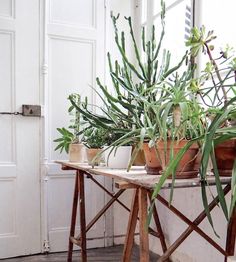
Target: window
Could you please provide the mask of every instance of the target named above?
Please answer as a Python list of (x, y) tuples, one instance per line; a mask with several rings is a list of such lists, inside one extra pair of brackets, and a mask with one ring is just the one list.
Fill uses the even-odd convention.
[[(185, 44), (186, 38), (190, 35), (190, 30), (194, 23), (194, 0), (165, 0), (166, 8), (165, 31), (164, 41), (163, 42), (162, 49), (166, 49), (171, 51), (172, 57), (172, 62), (179, 61), (182, 57), (186, 49)], [(140, 0), (139, 7), (139, 31), (141, 31), (142, 26), (146, 28), (148, 35), (151, 31), (152, 25), (155, 25), (157, 39), (159, 38), (162, 30), (160, 18), (161, 8), (160, 0)]]

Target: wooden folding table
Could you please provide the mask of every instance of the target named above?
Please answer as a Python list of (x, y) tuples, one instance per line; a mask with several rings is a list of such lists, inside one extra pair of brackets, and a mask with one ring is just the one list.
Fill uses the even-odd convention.
[[(157, 229), (156, 231), (151, 228), (147, 229), (147, 219), (148, 199), (151, 197), (154, 186), (159, 180), (161, 176), (155, 175), (147, 175), (144, 168), (134, 167), (129, 173), (124, 170), (109, 169), (105, 167), (95, 167), (94, 169), (87, 165), (69, 162), (57, 161), (61, 165), (63, 170), (76, 170), (75, 186), (71, 222), (71, 226), (69, 243), (68, 262), (72, 262), (72, 256), (73, 244), (81, 246), (81, 256), (83, 262), (87, 261), (86, 246), (86, 233), (107, 210), (115, 202), (117, 202), (130, 212), (122, 260), (123, 262), (127, 262), (131, 261), (131, 256), (136, 224), (139, 220), (140, 248), (140, 262), (149, 262), (149, 246), (148, 235), (149, 233), (159, 238), (162, 246), (163, 254), (158, 261), (169, 261), (169, 257), (184, 240), (194, 231), (200, 235), (222, 254), (224, 255), (226, 261), (227, 257), (234, 255), (235, 240), (236, 234), (236, 210), (234, 213), (228, 225), (227, 234), (226, 248), (224, 249), (211, 238), (201, 229), (198, 226), (206, 217), (205, 211), (202, 211), (196, 219), (192, 221), (185, 216), (182, 212), (172, 205), (169, 205), (168, 201), (158, 194), (157, 200), (161, 203), (188, 225), (187, 229), (178, 237), (178, 239), (167, 248), (161, 226), (157, 210), (155, 204), (153, 207), (153, 218)], [(90, 179), (112, 197), (111, 199), (86, 226), (85, 215), (84, 178), (86, 177)], [(118, 185), (119, 189), (117, 193), (113, 194), (96, 180), (97, 174), (115, 179), (119, 181)], [(198, 177), (194, 179), (179, 179), (175, 181), (175, 188), (190, 188), (200, 186), (200, 181)], [(134, 194), (131, 209), (124, 205), (118, 198), (125, 190), (130, 188), (134, 188)], [(80, 235), (75, 238), (75, 227), (78, 201), (80, 206)], [(225, 184), (224, 191), (225, 196), (231, 189), (230, 184), (231, 178), (222, 178), (222, 184)], [(209, 205), (210, 211), (219, 204), (219, 199), (217, 195)], [(167, 180), (162, 189), (172, 187), (172, 180)], [(208, 181), (209, 185), (215, 185), (214, 178), (209, 176)]]

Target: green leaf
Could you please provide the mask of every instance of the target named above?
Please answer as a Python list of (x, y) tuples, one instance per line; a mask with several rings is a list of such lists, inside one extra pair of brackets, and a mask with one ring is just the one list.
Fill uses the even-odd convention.
[(231, 187), (231, 201), (229, 213), (229, 217), (230, 219), (232, 215), (236, 205), (236, 161), (235, 159), (233, 168), (232, 172)]

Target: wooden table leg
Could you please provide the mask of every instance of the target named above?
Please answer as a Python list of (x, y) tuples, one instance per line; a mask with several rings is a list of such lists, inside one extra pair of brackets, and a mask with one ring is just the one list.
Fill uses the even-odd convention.
[(149, 242), (148, 233), (147, 214), (147, 199), (148, 191), (145, 189), (141, 187), (139, 189), (139, 217), (140, 237), (140, 262), (148, 262), (149, 260)]
[[(235, 251), (236, 232), (236, 205), (233, 211), (233, 212), (233, 213), (229, 222), (227, 231), (226, 248), (227, 256), (233, 256)], [(225, 262), (227, 261), (227, 257), (225, 257)]]
[[(162, 229), (158, 213), (156, 207), (155, 203), (154, 202), (153, 211), (153, 217), (157, 228), (158, 234), (159, 232), (159, 237), (161, 244), (163, 252), (164, 253), (167, 249), (167, 248), (164, 235)], [(151, 204), (152, 200), (152, 193), (150, 192), (148, 192), (150, 204)]]
[(73, 202), (72, 211), (71, 222), (70, 231), (69, 242), (68, 255), (67, 260), (68, 262), (72, 262), (73, 243), (72, 241), (71, 243), (70, 237), (74, 237), (75, 232), (76, 218), (77, 213), (78, 199), (78, 174), (76, 171), (75, 182), (74, 191)]
[(131, 209), (130, 213), (129, 218), (127, 229), (126, 239), (125, 240), (124, 249), (123, 253), (122, 262), (130, 262), (131, 260), (132, 250), (134, 239), (134, 235), (138, 217), (138, 211), (139, 207), (138, 202), (138, 190), (137, 188), (134, 192)]
[(81, 243), (81, 252), (82, 262), (87, 262), (87, 258), (86, 241), (86, 218), (85, 207), (85, 203), (84, 184), (84, 174), (81, 172), (77, 171), (79, 174), (79, 197), (80, 215), (80, 219)]

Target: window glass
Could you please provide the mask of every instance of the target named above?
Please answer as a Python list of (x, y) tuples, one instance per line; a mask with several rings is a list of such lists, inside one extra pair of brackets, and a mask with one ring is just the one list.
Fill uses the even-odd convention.
[[(162, 49), (166, 49), (171, 51), (172, 57), (172, 62), (176, 63), (181, 59), (184, 54), (186, 49), (185, 44), (186, 38), (189, 36), (192, 25), (191, 9), (190, 0), (185, 0), (187, 1), (182, 1), (175, 5), (174, 5), (166, 11), (165, 26), (165, 34)], [(160, 20), (160, 15), (157, 15), (154, 20), (154, 25), (155, 25), (158, 37), (160, 36), (161, 27)]]
[(202, 22), (206, 27), (207, 31), (212, 30), (214, 30), (214, 32), (217, 37), (218, 38), (214, 41), (216, 46), (225, 48), (225, 44), (230, 44), (228, 45), (236, 47), (236, 36), (234, 27), (235, 21), (236, 0), (227, 0), (223, 5), (222, 1), (208, 0), (202, 2)]
[[(160, 13), (160, 5), (161, 7), (160, 2), (162, 1), (158, 0), (153, 0), (153, 5), (154, 15), (158, 15), (156, 14)], [(165, 0), (165, 2), (166, 8), (167, 8), (173, 4), (177, 2), (178, 2), (180, 1), (172, 0)]]
[(142, 0), (141, 3), (141, 24), (142, 24), (146, 23), (147, 19), (147, 0)]

